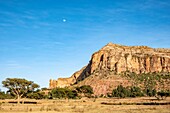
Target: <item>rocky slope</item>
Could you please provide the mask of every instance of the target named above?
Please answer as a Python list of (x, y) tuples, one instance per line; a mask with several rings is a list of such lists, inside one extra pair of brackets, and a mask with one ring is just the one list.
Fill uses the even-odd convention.
[(128, 71), (129, 72), (133, 72), (138, 74), (142, 73), (165, 72), (170, 72), (170, 49), (166, 49), (160, 48), (156, 49), (145, 46), (126, 46), (110, 43), (108, 43), (108, 44), (98, 51), (93, 54), (90, 61), (88, 65), (84, 67), (79, 71), (75, 72), (71, 77), (67, 78), (60, 78), (57, 80), (50, 80), (50, 88), (59, 87), (63, 87), (72, 85), (77, 83), (78, 82), (82, 81), (83, 84), (88, 84), (92, 85), (95, 90), (95, 94), (106, 93), (113, 85), (113, 87), (119, 84), (131, 85), (131, 83), (118, 76), (114, 76), (120, 74), (120, 73)]

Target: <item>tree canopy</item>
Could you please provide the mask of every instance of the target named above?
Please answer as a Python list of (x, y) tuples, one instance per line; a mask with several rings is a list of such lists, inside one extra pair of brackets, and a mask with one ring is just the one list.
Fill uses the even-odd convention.
[(74, 99), (77, 97), (77, 92), (74, 90), (73, 90), (66, 88), (56, 88), (52, 90), (50, 94), (50, 97), (53, 98), (60, 98), (58, 99), (63, 98), (68, 98), (71, 99), (69, 98)]
[(3, 87), (5, 87), (9, 89), (8, 92), (9, 92), (13, 95), (15, 95), (18, 100), (18, 104), (20, 99), (20, 98), (24, 97), (28, 92), (32, 92), (33, 91), (37, 88), (39, 88), (39, 85), (33, 82), (34, 81), (29, 81), (25, 79), (19, 78), (7, 78), (6, 80), (2, 81)]

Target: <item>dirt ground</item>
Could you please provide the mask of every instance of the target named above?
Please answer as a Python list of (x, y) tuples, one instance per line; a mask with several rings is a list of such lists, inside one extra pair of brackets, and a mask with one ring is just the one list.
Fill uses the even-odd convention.
[[(165, 103), (170, 102), (170, 97), (165, 100), (157, 100), (154, 98), (144, 97), (140, 97), (142, 98), (127, 98), (123, 99), (109, 98), (104, 98), (90, 99), (86, 98), (77, 100), (27, 100), (37, 102), (37, 104), (22, 104), (18, 105), (13, 103), (7, 103), (10, 101), (15, 101), (13, 100), (0, 100), (0, 113), (29, 113), (27, 112), (36, 113), (81, 113), (170, 113), (170, 105), (126, 105), (126, 103)], [(121, 105), (107, 105), (101, 104), (102, 102), (109, 103), (124, 103)]]

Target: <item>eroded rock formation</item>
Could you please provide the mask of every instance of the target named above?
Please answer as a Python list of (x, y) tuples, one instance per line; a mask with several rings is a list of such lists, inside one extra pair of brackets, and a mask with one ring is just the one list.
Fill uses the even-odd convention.
[(71, 77), (67, 78), (59, 78), (56, 80), (54, 80), (50, 79), (49, 88), (52, 89), (58, 87), (63, 88), (74, 84), (78, 81), (77, 80), (81, 79), (79, 77), (83, 72), (83, 70), (84, 72), (86, 67), (83, 67), (82, 69), (74, 73)]
[(140, 73), (157, 72), (170, 72), (170, 49), (153, 49), (149, 47), (145, 46), (125, 46), (109, 43), (100, 50), (92, 55), (91, 64), (91, 68), (90, 73), (93, 73), (98, 70), (109, 70), (117, 72), (115, 73), (120, 73), (126, 71), (134, 72), (138, 74)]
[[(88, 76), (92, 75), (99, 76), (97, 75), (103, 76), (100, 73), (104, 71), (107, 72), (114, 72), (114, 74), (119, 74), (122, 72), (128, 71), (129, 72), (133, 72), (138, 74), (142, 73), (165, 72), (170, 72), (170, 49), (166, 49), (160, 48), (156, 49), (145, 46), (125, 46), (116, 44), (108, 43), (108, 44), (98, 51), (93, 54), (90, 61), (88, 65), (84, 67), (79, 71), (75, 72), (71, 77), (67, 78), (60, 78), (57, 80), (50, 80), (50, 88), (61, 87), (69, 86), (74, 84), (87, 78)], [(96, 87), (100, 90), (107, 90), (108, 85), (104, 85), (107, 84), (113, 84), (113, 82), (108, 82), (113, 80), (112, 79), (111, 77), (107, 82), (109, 83), (106, 83), (102, 81), (101, 84), (103, 84), (104, 89), (100, 89), (100, 85), (94, 85), (91, 83), (94, 87)], [(107, 73), (103, 74), (107, 76)], [(98, 84), (98, 82), (94, 83)]]

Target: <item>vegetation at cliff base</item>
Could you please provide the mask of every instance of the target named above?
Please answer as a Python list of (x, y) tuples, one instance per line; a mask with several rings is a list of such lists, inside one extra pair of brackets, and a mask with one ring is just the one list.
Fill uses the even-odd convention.
[(111, 97), (117, 97), (121, 98), (130, 97), (140, 97), (144, 96), (155, 97), (158, 99), (166, 99), (166, 97), (170, 96), (170, 90), (166, 90), (156, 91), (156, 89), (148, 89), (144, 90), (146, 89), (143, 90), (139, 87), (134, 86), (126, 87), (125, 87), (121, 85), (120, 85), (115, 89), (113, 89), (112, 93), (113, 94), (108, 96)]
[(58, 98), (58, 99), (65, 98), (72, 99), (81, 98), (83, 96), (87, 97), (91, 97), (91, 94), (93, 94), (93, 90), (91, 86), (87, 85), (82, 85), (84, 86), (77, 87), (73, 89), (65, 88), (55, 88), (51, 90), (53, 91), (49, 92), (49, 98), (53, 99)]
[[(0, 91), (0, 99), (9, 99), (13, 98), (18, 99), (18, 103), (19, 103), (21, 98), (40, 99), (79, 99), (83, 97), (87, 97), (89, 98), (94, 97), (93, 92), (93, 88), (89, 85), (78, 86), (76, 87), (55, 88), (51, 90), (50, 90), (46, 88), (38, 89), (39, 87), (39, 85), (31, 81), (25, 80), (27, 79), (15, 78), (7, 78), (6, 80), (2, 81), (3, 86), (9, 89), (8, 90), (6, 93)], [(135, 86), (131, 86), (125, 87), (122, 85), (118, 85), (114, 90), (113, 88), (112, 93), (109, 93), (100, 97), (116, 97), (120, 98), (133, 97), (139, 97), (144, 96), (155, 97), (158, 99), (164, 99), (169, 96), (170, 96), (170, 90), (163, 89), (159, 90), (158, 91), (155, 87), (155, 84), (150, 84), (153, 83), (152, 79), (147, 80), (148, 77), (146, 76), (147, 77), (143, 79), (144, 86), (143, 87)], [(165, 75), (164, 79), (168, 78)], [(143, 76), (142, 76), (138, 78), (143, 78)], [(45, 92), (43, 91), (47, 91), (46, 95)]]
[(35, 90), (37, 91), (33, 91), (26, 94), (26, 98), (35, 99), (43, 99), (48, 98), (48, 96), (44, 94), (45, 93), (39, 90)]
[(49, 94), (49, 97), (52, 99), (58, 98), (59, 99), (64, 98), (68, 98), (71, 99), (69, 98), (75, 99), (77, 96), (78, 95), (76, 91), (74, 90), (73, 90), (66, 88), (57, 88), (53, 89)]
[(170, 96), (170, 90), (162, 90), (158, 92), (157, 93), (157, 98), (160, 99), (167, 99), (165, 98)]
[(132, 86), (134, 87), (124, 87), (121, 85), (119, 85), (119, 87), (118, 85), (116, 89), (113, 89), (112, 94), (113, 97), (125, 98), (126, 97), (139, 97), (144, 96), (144, 94), (140, 88), (138, 87)]
[(89, 85), (82, 85), (84, 86), (76, 87), (77, 92), (80, 93), (80, 94), (90, 98), (93, 93), (93, 88)]
[(133, 84), (144, 84), (146, 88), (147, 87), (152, 87), (152, 88), (159, 83), (159, 84), (163, 86), (164, 85), (163, 83), (167, 81), (170, 81), (170, 73), (162, 73), (164, 72), (160, 73), (145, 73), (137, 74), (133, 72), (131, 72), (127, 71), (120, 74), (122, 75), (120, 76), (125, 77), (129, 79), (134, 80), (135, 83)]
[(165, 73), (166, 72), (155, 73), (157, 72), (153, 73), (145, 73), (137, 74), (133, 72), (126, 71), (126, 72), (121, 73), (122, 78), (123, 77), (127, 77), (126, 78), (133, 83), (133, 86), (137, 86), (141, 88), (146, 96), (156, 96), (158, 91), (159, 92), (161, 91), (168, 92), (166, 91), (170, 89), (169, 88), (168, 84), (170, 83), (170, 74), (169, 72)]

